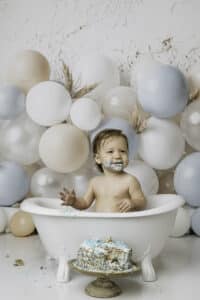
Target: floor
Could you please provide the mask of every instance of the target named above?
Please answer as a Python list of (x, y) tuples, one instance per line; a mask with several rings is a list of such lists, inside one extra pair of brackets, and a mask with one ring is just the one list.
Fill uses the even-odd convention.
[[(23, 300), (41, 300), (45, 299), (52, 300), (59, 300), (74, 299), (76, 300), (93, 299), (84, 293), (84, 288), (93, 278), (77, 273), (72, 273), (72, 279), (68, 284), (64, 283), (56, 283), (55, 278), (57, 265), (55, 261), (46, 259), (45, 252), (37, 234), (26, 238), (17, 238), (9, 234), (2, 234), (0, 237), (0, 281), (1, 299), (4, 300), (18, 299)], [(178, 238), (170, 238), (167, 243), (161, 255), (154, 260), (154, 265), (157, 272), (158, 280), (152, 283), (143, 283), (140, 272), (131, 277), (115, 280), (120, 286), (123, 292), (117, 299), (122, 300), (122, 299), (159, 300), (188, 299), (192, 297), (194, 299), (199, 299), (200, 295), (200, 238), (190, 235), (190, 236)]]

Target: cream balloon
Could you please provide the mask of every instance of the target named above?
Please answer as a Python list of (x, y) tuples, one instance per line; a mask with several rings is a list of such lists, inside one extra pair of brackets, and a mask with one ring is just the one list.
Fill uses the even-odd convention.
[(198, 151), (200, 151), (200, 99), (197, 100), (188, 105), (182, 114), (180, 124), (181, 129), (183, 133), (184, 137), (189, 145), (193, 148)]
[(185, 142), (180, 129), (176, 124), (170, 121), (166, 120), (159, 119), (152, 117), (147, 120), (147, 127), (139, 136), (139, 153), (140, 157), (152, 167), (159, 170), (171, 168), (176, 165), (184, 153), (185, 146)]
[(155, 171), (147, 164), (144, 162), (140, 160), (133, 160), (133, 163), (132, 161), (124, 171), (136, 177), (140, 183), (141, 185), (142, 190), (146, 197), (153, 194), (156, 194), (158, 191), (159, 185), (158, 178)]
[(87, 159), (89, 154), (89, 142), (87, 136), (79, 129), (72, 125), (68, 124), (60, 124), (54, 126), (50, 128), (42, 135), (39, 146), (39, 150), (40, 156), (43, 161), (47, 167), (57, 172), (66, 173), (74, 171), (80, 168), (84, 163)]
[(181, 207), (178, 209), (175, 221), (172, 233), (171, 234), (172, 237), (181, 237), (188, 233), (190, 228), (191, 222), (191, 211), (190, 207), (186, 206), (182, 207)]
[(120, 84), (120, 76), (119, 71), (117, 67), (111, 59), (103, 55), (94, 54), (90, 54), (82, 57), (80, 59), (77, 63), (72, 70), (73, 78), (76, 87), (79, 89), (97, 84), (97, 87), (87, 94), (87, 96), (101, 103), (101, 99), (109, 89)]
[(72, 180), (69, 175), (63, 174), (61, 174), (47, 168), (43, 168), (38, 170), (37, 170), (32, 177), (31, 182), (31, 192), (33, 196), (42, 197), (59, 197), (59, 193), (63, 188), (64, 187), (71, 190), (73, 186), (72, 185)]
[(23, 165), (27, 165), (35, 163), (39, 160), (39, 156), (38, 147), (40, 138), (45, 129), (36, 124), (25, 114), (21, 115), (21, 116), (14, 120), (9, 121), (4, 127), (0, 129), (0, 144), (1, 152), (4, 158), (9, 160), (13, 160)]
[(18, 237), (24, 237), (29, 235), (34, 232), (35, 228), (31, 215), (29, 213), (21, 211), (18, 211), (12, 216), (9, 223), (9, 227), (12, 234)]
[(56, 82), (52, 81), (47, 81), (40, 83), (33, 87), (29, 92), (27, 96), (26, 107), (28, 114), (32, 120), (40, 125), (47, 126), (51, 126), (62, 122), (67, 119), (70, 109), (72, 103), (71, 98), (69, 93), (64, 86)]
[(70, 115), (72, 123), (82, 130), (89, 131), (94, 129), (98, 126), (100, 122), (102, 117), (101, 115), (101, 111), (99, 107), (96, 102), (89, 98), (80, 98), (75, 102), (73, 103), (71, 108)]
[(22, 89), (26, 94), (35, 84), (36, 84), (40, 82), (48, 80), (50, 75), (50, 69), (49, 64), (47, 60), (40, 52), (32, 50), (26, 50), (17, 54), (11, 61), (10, 65), (8, 69), (8, 81)]
[(102, 103), (102, 107), (104, 115), (107, 117), (118, 117), (130, 121), (132, 113), (135, 108), (136, 102), (136, 94), (133, 88), (124, 86), (119, 86), (111, 89), (106, 93), (104, 99)]

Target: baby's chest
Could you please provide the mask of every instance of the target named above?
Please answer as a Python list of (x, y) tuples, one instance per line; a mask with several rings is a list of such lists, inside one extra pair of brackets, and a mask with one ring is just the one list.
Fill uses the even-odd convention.
[(108, 183), (106, 182), (102, 182), (97, 188), (95, 192), (96, 192), (97, 197), (101, 197), (103, 196), (107, 198), (107, 197), (118, 198), (124, 197), (128, 195), (129, 188), (127, 184), (125, 184), (117, 182)]

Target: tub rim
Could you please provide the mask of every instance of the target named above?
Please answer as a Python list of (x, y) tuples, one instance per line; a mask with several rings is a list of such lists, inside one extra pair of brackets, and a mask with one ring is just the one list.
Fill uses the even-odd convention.
[[(128, 212), (125, 213), (93, 212), (81, 210), (83, 211), (78, 211), (67, 212), (64, 207), (58, 208), (49, 208), (42, 206), (37, 205), (38, 201), (57, 201), (61, 199), (57, 198), (37, 197), (26, 198), (21, 204), (20, 207), (23, 211), (36, 215), (55, 216), (69, 218), (128, 218), (143, 217), (157, 215), (166, 213), (175, 210), (184, 205), (185, 201), (180, 195), (172, 194), (158, 194), (152, 195), (147, 197), (147, 201), (161, 201), (165, 202), (164, 204), (156, 207), (140, 211)], [(172, 198), (172, 197), (176, 199), (170, 199), (166, 202), (166, 198)], [(158, 198), (164, 198), (164, 200)]]

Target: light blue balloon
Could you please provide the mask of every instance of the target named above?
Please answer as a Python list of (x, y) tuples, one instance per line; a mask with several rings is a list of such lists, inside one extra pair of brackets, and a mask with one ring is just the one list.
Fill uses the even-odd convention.
[(184, 76), (181, 71), (177, 68), (169, 65), (159, 65), (150, 72), (140, 80), (138, 80), (138, 99), (142, 106), (145, 111), (159, 118), (168, 118), (173, 116), (183, 111), (187, 103), (188, 99), (189, 91), (187, 82)]
[(4, 161), (0, 163), (0, 206), (8, 206), (12, 205), (18, 201), (22, 200), (25, 197), (29, 190), (30, 182), (29, 178), (25, 171), (23, 167), (17, 163), (12, 161)]
[(4, 86), (0, 87), (0, 119), (5, 120), (10, 120), (15, 118), (25, 110), (25, 96), (23, 92), (17, 87), (9, 85), (8, 86)]
[(134, 130), (126, 120), (119, 118), (107, 118), (103, 120), (102, 121), (98, 127), (95, 130), (91, 131), (90, 139), (92, 144), (94, 140), (97, 135), (102, 131), (108, 129), (116, 129), (121, 130), (124, 135), (126, 135), (127, 139), (128, 139), (129, 153), (129, 160), (133, 160), (138, 150), (138, 143), (139, 143), (137, 134), (136, 133)]
[(199, 208), (197, 209), (193, 212), (193, 213), (191, 217), (191, 225), (192, 229), (196, 235), (200, 236), (200, 208)]
[(188, 155), (180, 162), (176, 168), (174, 176), (174, 186), (177, 193), (183, 197), (188, 204), (194, 207), (200, 207), (200, 152), (195, 152), (189, 155)]

